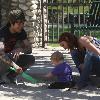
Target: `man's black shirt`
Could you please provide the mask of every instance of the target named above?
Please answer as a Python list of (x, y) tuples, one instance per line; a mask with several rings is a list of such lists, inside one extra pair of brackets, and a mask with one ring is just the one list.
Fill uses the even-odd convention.
[(1, 28), (0, 29), (0, 40), (4, 42), (4, 49), (5, 53), (7, 53), (11, 52), (14, 48), (16, 44), (17, 41), (20, 40), (25, 40), (27, 37), (27, 35), (24, 29), (21, 29), (23, 30), (19, 33), (14, 33), (12, 34), (9, 29), (10, 25), (8, 23), (7, 25)]

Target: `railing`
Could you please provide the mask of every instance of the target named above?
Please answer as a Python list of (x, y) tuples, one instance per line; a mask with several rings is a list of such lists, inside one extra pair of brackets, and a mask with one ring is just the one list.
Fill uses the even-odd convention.
[[(82, 14), (70, 14), (71, 18), (70, 16), (71, 22), (70, 21), (71, 25), (71, 32), (74, 33), (76, 32), (74, 31), (82, 32), (83, 34), (84, 36), (84, 34), (89, 35), (94, 35), (90, 33), (93, 31), (100, 31), (100, 1), (99, 0), (97, 1), (93, 1), (91, 5), (91, 8), (89, 9), (89, 13), (86, 13), (84, 14), (85, 18), (85, 24), (81, 25), (83, 24), (78, 25), (80, 24), (77, 25), (75, 22), (75, 17), (78, 15), (79, 16)], [(98, 33), (99, 38), (100, 36), (100, 34)]]
[[(48, 34), (48, 39), (46, 40), (49, 40), (44, 42), (51, 43), (56, 43), (58, 41), (59, 37), (60, 34), (65, 31), (72, 31), (71, 28), (71, 26), (70, 21), (71, 23), (70, 16), (71, 18), (70, 14), (78, 14), (75, 17), (75, 24), (79, 26), (84, 25), (86, 24), (86, 20), (85, 13), (89, 13), (90, 6), (93, 0), (92, 1), (90, 0), (57, 0), (55, 1), (57, 2), (53, 2), (56, 0), (49, 0), (51, 2), (47, 2), (43, 3), (43, 6), (48, 9), (48, 21), (46, 22), (48, 22), (47, 26), (48, 24), (48, 29), (47, 36)], [(84, 33), (77, 31), (79, 32), (75, 32), (75, 34), (79, 35), (83, 35)]]
[(0, 1), (0, 28), (1, 26), (1, 0)]

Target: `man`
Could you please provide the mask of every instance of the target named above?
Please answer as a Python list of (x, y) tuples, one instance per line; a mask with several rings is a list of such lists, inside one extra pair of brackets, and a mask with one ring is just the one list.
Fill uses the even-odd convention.
[[(14, 82), (14, 79), (18, 73), (22, 73), (21, 72), (26, 70), (29, 67), (34, 64), (35, 60), (34, 56), (28, 54), (32, 53), (32, 49), (31, 45), (28, 40), (27, 37), (27, 35), (24, 29), (25, 16), (22, 10), (20, 9), (13, 9), (15, 10), (11, 10), (8, 16), (8, 21), (7, 25), (6, 25), (0, 29), (0, 39), (1, 43), (0, 48), (0, 76), (1, 76), (6, 73), (10, 66), (12, 66), (16, 68), (16, 73), (12, 71), (11, 71), (7, 74), (7, 78), (9, 78), (10, 82)], [(23, 53), (25, 54), (20, 54)]]

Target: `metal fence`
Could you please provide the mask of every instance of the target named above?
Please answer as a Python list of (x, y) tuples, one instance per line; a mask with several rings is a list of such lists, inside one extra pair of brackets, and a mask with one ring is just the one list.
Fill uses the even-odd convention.
[[(71, 15), (70, 17), (71, 14), (75, 14), (75, 25), (79, 26), (87, 24), (86, 23), (86, 19), (85, 14), (88, 13), (89, 13), (89, 11), (92, 1), (95, 1), (93, 0), (47, 0), (45, 3), (44, 1), (42, 5), (44, 5), (42, 6), (48, 9), (48, 13), (47, 28), (48, 31), (47, 32), (48, 37), (46, 38), (49, 38), (45, 40), (48, 40), (44, 42), (45, 44), (45, 42), (50, 43), (56, 43), (58, 41), (59, 37), (60, 34), (65, 31), (71, 31), (71, 23), (70, 25), (71, 19), (70, 20)], [(79, 36), (79, 35), (83, 35), (84, 33), (80, 31), (76, 31), (75, 34)], [(96, 33), (99, 35), (100, 37), (100, 34)]]
[[(44, 0), (41, 0), (41, 7), (42, 23), (42, 47), (46, 46), (45, 45), (45, 43), (57, 43), (60, 35), (61, 33), (67, 31), (72, 32), (71, 25), (71, 15), (74, 14), (75, 14), (75, 18), (74, 23), (75, 26), (83, 26), (81, 25), (85, 26), (86, 24), (86, 19), (87, 19), (85, 15), (89, 13), (90, 7), (93, 1), (96, 1), (94, 0), (46, 0), (44, 3)], [(48, 10), (47, 11), (47, 31), (45, 34), (45, 27), (44, 22), (45, 24), (44, 15), (44, 9)], [(100, 33), (99, 33), (100, 31), (90, 31), (91, 34), (96, 36), (100, 38)], [(85, 30), (84, 32), (82, 31), (77, 30), (76, 29), (75, 34), (79, 36), (82, 35), (86, 34), (85, 33)], [(1, 21), (1, 0), (0, 1), (0, 23)], [(100, 1), (100, 0), (97, 0), (99, 1)], [(0, 24), (1, 26), (1, 22)]]
[(0, 1), (0, 28), (1, 26), (1, 0)]

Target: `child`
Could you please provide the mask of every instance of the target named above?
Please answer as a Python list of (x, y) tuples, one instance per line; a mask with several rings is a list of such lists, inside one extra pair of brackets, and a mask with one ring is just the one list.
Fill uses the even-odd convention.
[(51, 72), (44, 76), (47, 78), (50, 78), (56, 76), (57, 78), (57, 82), (51, 83), (50, 86), (47, 87), (50, 89), (59, 89), (70, 88), (74, 86), (74, 83), (72, 77), (72, 70), (70, 66), (65, 62), (64, 63), (64, 58), (62, 53), (57, 51), (55, 52), (51, 55), (51, 61), (52, 63), (55, 67)]

